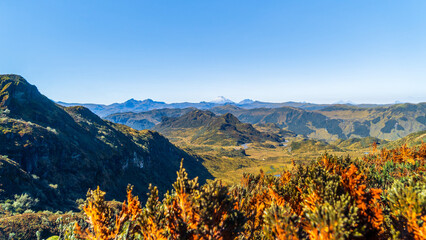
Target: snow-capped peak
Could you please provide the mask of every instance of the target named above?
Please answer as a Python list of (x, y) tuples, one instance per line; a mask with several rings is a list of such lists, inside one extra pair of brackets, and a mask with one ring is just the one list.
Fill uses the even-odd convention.
[(220, 96), (218, 97), (212, 101), (209, 102), (214, 103), (221, 104), (230, 103), (235, 103), (232, 100), (228, 99), (223, 96)]

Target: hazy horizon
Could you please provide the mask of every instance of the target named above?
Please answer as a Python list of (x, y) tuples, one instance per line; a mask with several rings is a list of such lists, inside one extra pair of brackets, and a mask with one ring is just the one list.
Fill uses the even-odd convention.
[[(257, 99), (250, 99), (248, 98), (234, 101), (233, 99), (226, 98), (232, 101), (233, 103), (238, 104), (242, 101), (246, 100), (250, 100), (262, 102), (273, 103), (279, 103), (294, 102), (299, 103), (322, 104), (356, 104), (354, 105), (371, 104), (383, 105), (390, 104), (400, 104), (409, 103), (414, 104), (423, 103), (423, 101), (415, 102), (404, 102), (396, 100), (397, 101), (385, 103), (363, 102), (357, 102), (341, 100), (340, 101), (327, 103), (319, 102), (296, 101), (283, 101), (273, 102), (265, 101)], [(54, 101), (58, 103), (77, 104), (91, 104), (108, 105), (116, 103), (124, 103), (127, 101), (131, 100), (142, 101), (147, 100), (151, 100), (155, 102), (163, 102), (167, 104), (180, 103), (193, 103), (210, 102), (214, 102), (215, 99), (211, 99), (203, 100), (195, 102), (187, 101), (183, 101), (171, 102), (163, 101), (160, 99), (153, 99), (149, 98), (143, 99), (130, 98), (128, 99), (123, 101), (107, 103), (95, 102), (67, 102), (59, 100), (56, 100), (52, 99), (52, 101)], [(218, 96), (221, 97), (225, 97), (223, 96)]]
[(207, 1), (128, 1), (124, 2), (106, 1), (75, 1), (67, 2), (50, 0), (39, 2), (24, 0), (0, 2), (0, 31), (3, 36), (0, 40), (0, 73), (20, 74), (47, 96), (55, 101), (106, 104), (126, 101), (131, 98), (140, 99), (152, 99), (169, 103), (210, 101), (221, 95), (237, 102), (247, 98), (267, 102), (303, 102), (331, 104), (341, 101), (350, 101), (358, 104), (363, 103), (389, 104), (397, 102), (426, 102), (426, 74), (424, 67), (426, 60), (426, 1), (359, 1), (353, 2), (333, 0), (319, 1)]

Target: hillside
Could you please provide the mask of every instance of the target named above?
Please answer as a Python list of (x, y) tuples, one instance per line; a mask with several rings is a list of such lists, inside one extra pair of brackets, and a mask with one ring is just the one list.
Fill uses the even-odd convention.
[(300, 109), (287, 107), (275, 108), (244, 109), (233, 106), (214, 107), (211, 111), (220, 114), (229, 112), (233, 114), (243, 122), (247, 122), (252, 124), (263, 123), (274, 123), (281, 127), (302, 135), (316, 139), (331, 140), (365, 137), (374, 137), (389, 140), (395, 140), (414, 132), (421, 131), (426, 129), (426, 103), (421, 103), (417, 104), (400, 104), (384, 107), (362, 108), (354, 106), (340, 105), (336, 105), (325, 108), (319, 111), (308, 111)]
[(226, 106), (222, 107), (218, 107), (211, 109), (211, 111), (218, 114), (231, 113), (237, 117), (240, 121), (253, 124), (264, 124), (271, 123), (276, 124), (280, 127), (291, 131), (297, 134), (307, 136), (312, 138), (330, 140), (336, 140), (339, 138), (346, 138), (346, 137), (339, 125), (341, 121), (336, 119), (330, 119), (323, 115), (322, 114), (297, 108), (290, 107), (272, 108), (265, 108), (247, 109), (231, 106)]
[[(18, 75), (0, 75), (0, 143), (0, 155), (9, 156), (2, 160), (2, 165), (19, 173), (16, 175), (2, 176), (0, 184), (1, 188), (7, 188), (8, 182), (28, 182), (27, 186), (37, 186), (38, 182), (44, 183), (42, 187), (24, 187), (32, 196), (39, 199), (42, 204), (49, 205), (48, 192), (43, 186), (49, 186), (61, 196), (61, 208), (74, 207), (68, 202), (84, 196), (88, 188), (93, 188), (98, 185), (110, 191), (108, 198), (114, 198), (120, 196), (128, 183), (134, 184), (137, 192), (145, 192), (149, 183), (156, 183), (163, 193), (173, 181), (181, 160), (185, 158), (184, 165), (192, 176), (198, 176), (204, 181), (211, 176), (202, 164), (202, 160), (188, 154), (184, 151), (176, 147), (165, 138), (156, 132), (150, 131), (138, 131), (123, 125), (117, 124), (103, 120), (86, 108), (82, 107), (65, 107), (59, 106), (38, 92), (37, 88)], [(7, 198), (16, 193), (7, 191), (0, 198)], [(36, 180), (31, 180), (28, 176)]]
[[(257, 108), (253, 108), (249, 109), (230, 104), (211, 108), (210, 111), (216, 114), (223, 114), (230, 113), (237, 117), (241, 122), (253, 124), (274, 124), (280, 128), (301, 135), (315, 139), (330, 141), (341, 139), (372, 137), (379, 138), (385, 140), (395, 140), (414, 132), (421, 131), (426, 129), (426, 103), (420, 103), (418, 104), (398, 104), (387, 106), (382, 106), (368, 105), (369, 107), (361, 107), (350, 105), (337, 105), (323, 106), (322, 110), (311, 111), (293, 107)], [(155, 110), (138, 113), (118, 113), (107, 116), (106, 119), (133, 127), (137, 129), (149, 129), (160, 123), (163, 117), (178, 117), (194, 109), (192, 108), (184, 109), (167, 109)], [(253, 105), (256, 102), (248, 102)]]
[(417, 146), (423, 143), (426, 143), (426, 131), (419, 131), (421, 132), (417, 132), (410, 134), (403, 138), (390, 142), (388, 143), (383, 146), (389, 149), (392, 149), (405, 144), (409, 147)]
[(163, 109), (158, 109), (144, 112), (136, 113), (131, 112), (119, 113), (112, 114), (105, 117), (104, 119), (117, 123), (123, 124), (131, 127), (138, 130), (149, 129), (160, 123), (164, 117), (178, 117), (182, 115), (191, 111), (195, 110), (195, 108), (188, 108), (180, 109), (178, 108), (174, 109), (168, 108)]
[(417, 104), (396, 104), (391, 106), (385, 107), (366, 108), (350, 107), (344, 105), (329, 107), (317, 112), (322, 114), (332, 119), (338, 119), (342, 121), (340, 125), (344, 132), (348, 132), (352, 131), (351, 135), (356, 135), (361, 137), (368, 136), (376, 137), (381, 139), (394, 140), (404, 137), (411, 133), (426, 130), (426, 103), (421, 103)]
[(225, 114), (218, 116), (209, 111), (195, 110), (178, 117), (164, 118), (162, 122), (154, 127), (153, 129), (160, 132), (173, 139), (179, 137), (188, 138), (191, 144), (226, 145), (238, 145), (246, 143), (255, 142), (271, 141), (278, 142), (283, 140), (277, 134), (270, 134), (258, 131), (250, 124), (240, 122), (236, 117), (231, 114)]

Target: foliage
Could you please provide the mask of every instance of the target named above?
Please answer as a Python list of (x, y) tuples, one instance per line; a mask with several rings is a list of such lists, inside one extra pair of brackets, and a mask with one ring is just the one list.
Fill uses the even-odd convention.
[(389, 216), (393, 229), (392, 233), (395, 238), (406, 239), (426, 239), (426, 179), (423, 177), (411, 177), (404, 183), (400, 180), (396, 180), (392, 186), (388, 189), (387, 196), (387, 204), (390, 212)]
[(83, 217), (81, 213), (70, 213), (72, 212), (62, 214), (45, 211), (44, 212), (30, 213), (26, 213), (0, 218), (0, 239), (37, 239), (37, 231), (41, 238), (42, 239), (47, 239), (52, 236), (59, 236), (59, 239), (64, 239), (65, 234), (69, 234), (65, 230), (70, 224), (74, 225), (74, 221)]
[(362, 161), (365, 165), (365, 169), (368, 177), (370, 186), (374, 186), (382, 189), (386, 189), (392, 184), (395, 179), (400, 179), (404, 180), (408, 177), (415, 175), (424, 175), (426, 164), (426, 144), (423, 143), (417, 147), (410, 148), (405, 144), (399, 147), (389, 150), (383, 147), (380, 151), (373, 149), (373, 153), (363, 157)]
[[(336, 157), (326, 154), (306, 166), (294, 165), (292, 170), (283, 172), (279, 177), (265, 175), (262, 171), (259, 175), (245, 174), (240, 185), (227, 186), (218, 181), (212, 181), (202, 186), (198, 184), (197, 179), (189, 179), (185, 170), (181, 167), (172, 189), (160, 202), (157, 189), (151, 186), (148, 200), (144, 208), (131, 193), (132, 188), (128, 188), (127, 203), (123, 203), (123, 210), (113, 218), (111, 210), (103, 203), (104, 192), (98, 189), (89, 192), (84, 211), (88, 219), (89, 227), (84, 231), (77, 227), (76, 231), (80, 238), (99, 239), (122, 239), (125, 234), (127, 239), (342, 239), (369, 238), (386, 239), (390, 238), (407, 239), (424, 239), (426, 235), (426, 178), (420, 174), (426, 157), (426, 144), (422, 144), (419, 148), (408, 148), (404, 146), (394, 150), (383, 150), (375, 155), (370, 155), (362, 159), (355, 159)], [(371, 161), (375, 161), (376, 170), (383, 171), (382, 167), (393, 177), (391, 182), (384, 184), (375, 177), (370, 166)], [(407, 175), (400, 175), (401, 168), (386, 168), (386, 164), (393, 161), (404, 164)]]
[(26, 212), (33, 212), (32, 210), (38, 204), (39, 200), (36, 198), (34, 199), (26, 193), (23, 194), (14, 196), (14, 199), (8, 199), (1, 204), (1, 206), (4, 210), (9, 212), (12, 214), (20, 214)]

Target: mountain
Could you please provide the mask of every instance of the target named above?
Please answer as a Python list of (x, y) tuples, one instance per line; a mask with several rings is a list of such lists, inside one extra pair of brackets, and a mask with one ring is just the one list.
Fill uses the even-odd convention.
[(346, 135), (356, 135), (360, 137), (365, 137), (370, 136), (390, 140), (396, 140), (414, 132), (426, 130), (426, 103), (412, 104), (404, 103), (406, 104), (397, 104), (384, 107), (362, 108), (354, 106), (340, 105), (336, 105), (325, 108), (316, 112), (324, 115), (331, 119), (333, 119), (341, 121), (340, 127)]
[(245, 99), (241, 101), (238, 103), (240, 105), (251, 104), (255, 102), (251, 99)]
[(117, 113), (106, 116), (105, 119), (113, 122), (123, 124), (131, 127), (138, 130), (149, 129), (160, 123), (164, 117), (178, 117), (191, 111), (196, 110), (195, 108), (186, 108), (182, 109), (178, 108), (166, 108), (164, 109), (157, 109), (144, 112), (136, 113), (131, 112), (121, 113)]
[[(327, 117), (322, 114), (307, 112), (302, 109), (293, 108), (291, 107), (269, 108), (250, 108), (248, 109), (231, 104), (212, 107), (209, 110), (217, 114), (233, 113), (240, 121), (253, 124), (262, 123), (276, 123), (281, 127), (289, 127), (289, 130), (295, 131), (297, 134), (308, 135), (314, 130), (309, 130), (309, 127), (305, 126), (309, 121), (306, 120), (301, 122), (297, 119), (287, 121), (287, 118), (275, 119), (271, 116), (283, 114), (279, 112), (290, 111), (294, 114), (308, 113), (312, 113), (310, 117), (318, 126), (322, 124), (318, 122), (324, 121)], [(118, 123), (124, 124), (139, 130), (146, 129), (150, 129), (161, 122), (163, 117), (179, 117), (195, 109), (196, 108), (186, 108), (182, 109), (176, 108), (171, 109), (160, 109), (137, 113), (130, 112), (122, 113), (117, 113), (106, 116), (105, 119)], [(339, 135), (339, 137), (344, 137), (343, 135)]]
[(319, 113), (313, 112), (291, 107), (269, 108), (246, 109), (233, 106), (223, 106), (221, 107), (216, 107), (211, 109), (212, 112), (219, 114), (231, 113), (237, 117), (242, 122), (253, 124), (265, 124), (270, 123), (277, 124), (280, 128), (284, 128), (297, 134), (319, 139), (335, 140), (339, 138), (346, 138), (342, 130), (339, 126), (340, 120), (330, 119)]
[(89, 109), (99, 116), (104, 117), (118, 113), (123, 113), (132, 112), (137, 113), (149, 111), (159, 109), (182, 109), (187, 108), (208, 109), (217, 106), (223, 105), (223, 103), (208, 102), (192, 103), (188, 102), (178, 103), (169, 103), (154, 101), (150, 99), (142, 100), (143, 101), (131, 99), (125, 102), (121, 103), (115, 103), (110, 105), (96, 104), (91, 104), (69, 103), (59, 102), (57, 103), (63, 106), (83, 106)]
[(373, 137), (389, 140), (395, 140), (414, 132), (426, 130), (426, 103), (421, 103), (417, 104), (400, 104), (383, 107), (361, 108), (362, 107), (343, 105), (334, 105), (315, 111), (310, 111), (291, 107), (246, 109), (233, 106), (221, 106), (210, 109), (217, 114), (233, 113), (240, 121), (253, 124), (264, 123), (274, 123), (281, 127), (300, 135), (304, 135), (316, 139), (332, 140), (352, 138)]
[[(293, 107), (308, 110), (320, 110), (333, 105), (334, 104), (319, 104), (300, 102), (290, 102), (276, 103), (256, 101), (248, 99), (246, 99), (238, 103), (236, 103), (222, 96), (214, 100), (209, 102), (204, 101), (197, 103), (184, 102), (180, 103), (168, 103), (147, 99), (142, 101), (140, 100), (131, 99), (122, 103), (114, 103), (109, 105), (97, 104), (91, 104), (56, 102), (63, 106), (83, 106), (89, 109), (93, 112), (101, 117), (105, 117), (109, 115), (117, 113), (132, 112), (136, 113), (159, 109), (171, 108), (175, 109), (192, 108), (196, 108), (202, 110), (207, 110), (214, 107), (230, 105), (247, 109), (262, 108), (270, 108)], [(363, 108), (369, 108), (381, 106), (390, 106), (388, 105), (366, 104), (361, 104), (357, 105), (353, 105)], [(351, 104), (347, 105), (351, 107)]]
[(223, 104), (230, 104), (230, 103), (234, 104), (234, 102), (232, 100), (228, 99), (223, 96), (220, 96), (215, 99), (209, 102), (212, 102), (210, 103)]
[[(154, 131), (138, 131), (126, 126), (103, 120), (86, 108), (81, 106), (73, 107), (64, 107), (56, 104), (40, 93), (37, 88), (18, 75), (0, 75), (0, 155), (4, 155), (1, 162), (1, 166), (18, 173), (11, 175), (9, 170), (5, 171), (0, 170), (1, 176), (0, 188), (8, 190), (0, 195), (1, 200), (7, 198), (12, 194), (16, 194), (23, 182), (26, 187), (22, 187), (32, 196), (40, 199), (40, 202), (53, 208), (67, 208), (74, 206), (70, 203), (78, 198), (84, 197), (88, 188), (94, 188), (98, 185), (109, 192), (108, 198), (116, 198), (122, 195), (128, 183), (135, 185), (135, 191), (140, 193), (146, 192), (149, 182), (159, 186), (161, 193), (165, 191), (175, 179), (182, 158), (185, 166), (192, 177), (199, 176), (202, 181), (212, 177), (202, 165), (203, 160), (187, 153), (169, 142), (165, 137)], [(61, 198), (54, 201), (48, 197), (57, 194)], [(10, 182), (16, 183), (16, 189), (9, 190)], [(128, 105), (135, 104), (129, 101)]]
[[(232, 104), (218, 106), (208, 109), (212, 112), (219, 115), (230, 113), (237, 117), (241, 122), (253, 124), (275, 124), (279, 127), (286, 130), (315, 139), (320, 139), (330, 141), (340, 139), (374, 137), (389, 140), (395, 140), (414, 132), (421, 131), (426, 129), (426, 103), (412, 104), (405, 103), (379, 107), (375, 106), (363, 107), (348, 105), (335, 105), (325, 106), (320, 110), (311, 111), (293, 107), (261, 108), (252, 108), (250, 109), (236, 106)], [(178, 117), (184, 115), (195, 108), (188, 109), (169, 109), (155, 110), (139, 113), (123, 113), (110, 115), (105, 118), (118, 123), (125, 124), (139, 129), (152, 128), (161, 121), (163, 117)]]
[(122, 103), (114, 103), (110, 105), (94, 104), (89, 104), (69, 103), (59, 102), (57, 103), (63, 106), (83, 106), (89, 109), (98, 115), (102, 117), (106, 116), (112, 113), (131, 112), (139, 112), (148, 111), (154, 109), (160, 109), (168, 105), (164, 102), (153, 101), (152, 99), (136, 100), (132, 98)]
[(236, 117), (229, 113), (218, 116), (209, 111), (195, 110), (178, 117), (163, 118), (162, 122), (154, 127), (153, 129), (164, 134), (172, 139), (182, 138), (187, 138), (193, 144), (231, 145), (231, 146), (243, 144), (245, 143), (269, 141), (279, 142), (283, 140), (282, 138), (275, 134), (264, 133), (257, 130), (250, 124), (240, 122)]

